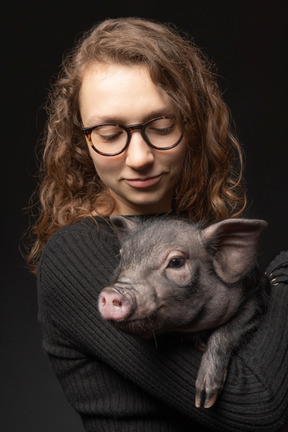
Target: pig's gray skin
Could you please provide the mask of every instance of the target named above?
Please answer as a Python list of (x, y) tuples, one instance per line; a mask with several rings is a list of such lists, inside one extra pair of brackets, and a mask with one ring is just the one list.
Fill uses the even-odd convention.
[(265, 275), (260, 273), (256, 264), (256, 254), (259, 238), (267, 223), (261, 220), (235, 219), (228, 219), (203, 228), (188, 221), (174, 217), (156, 218), (144, 223), (138, 220), (113, 215), (110, 219), (121, 242), (121, 260), (112, 285), (103, 289), (99, 297), (99, 310), (104, 318), (111, 321), (117, 328), (134, 335), (146, 338), (161, 333), (170, 331), (198, 333), (210, 329), (206, 348), (197, 374), (195, 403), (197, 407), (203, 406), (208, 409), (214, 404), (224, 383), (231, 353), (248, 334), (256, 328), (268, 302), (269, 280)]

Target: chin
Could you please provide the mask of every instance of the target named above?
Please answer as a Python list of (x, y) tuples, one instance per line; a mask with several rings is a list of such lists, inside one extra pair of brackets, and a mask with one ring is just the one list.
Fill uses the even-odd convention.
[(140, 200), (135, 200), (131, 203), (134, 208), (138, 207), (139, 211), (147, 211), (147, 210), (151, 213), (162, 213), (170, 210), (171, 208), (171, 201), (170, 197), (164, 198), (164, 200), (162, 196), (156, 197), (151, 197), (151, 199), (150, 200), (147, 196)]

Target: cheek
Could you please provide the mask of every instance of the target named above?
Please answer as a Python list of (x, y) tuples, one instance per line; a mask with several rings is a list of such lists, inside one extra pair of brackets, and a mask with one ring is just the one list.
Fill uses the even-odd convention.
[(96, 171), (98, 175), (105, 184), (107, 184), (107, 180), (109, 182), (114, 179), (118, 177), (118, 172), (119, 174), (123, 165), (123, 158), (117, 157), (110, 158), (108, 157), (102, 156), (98, 154), (89, 146), (89, 153), (94, 165)]
[(176, 285), (180, 287), (183, 287), (187, 285), (191, 282), (191, 272), (188, 266), (186, 265), (179, 269), (172, 269), (168, 268), (166, 271), (166, 275), (167, 279)]
[(169, 161), (175, 171), (179, 172), (179, 170), (182, 170), (187, 151), (187, 146), (185, 141), (178, 146), (174, 149), (172, 149), (170, 154), (169, 155)]

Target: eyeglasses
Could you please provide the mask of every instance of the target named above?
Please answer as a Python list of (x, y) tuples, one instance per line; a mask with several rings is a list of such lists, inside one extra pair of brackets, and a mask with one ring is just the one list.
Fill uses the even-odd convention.
[(143, 138), (148, 145), (157, 150), (168, 150), (177, 146), (182, 140), (184, 133), (184, 126), (186, 121), (179, 122), (174, 117), (162, 116), (150, 120), (142, 124), (138, 124), (127, 126), (121, 124), (111, 123), (106, 123), (87, 128), (82, 129), (83, 134), (87, 137), (89, 143), (94, 150), (100, 155), (109, 157), (112, 156), (116, 156), (122, 153), (127, 149), (134, 131), (139, 130)]

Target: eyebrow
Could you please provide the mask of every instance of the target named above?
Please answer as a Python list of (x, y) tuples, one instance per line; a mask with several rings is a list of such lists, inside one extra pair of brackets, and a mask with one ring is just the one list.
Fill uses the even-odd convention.
[[(126, 122), (123, 117), (119, 116), (120, 117), (113, 115), (101, 115), (97, 116), (93, 116), (89, 117), (87, 123), (89, 125), (84, 127), (92, 127), (95, 125), (107, 123), (112, 123), (128, 125), (132, 124), (130, 121)], [(145, 122), (157, 117), (166, 116), (172, 115), (172, 108), (170, 107), (166, 107), (160, 110), (155, 110), (151, 111), (144, 116), (142, 118), (141, 123), (145, 123)]]

